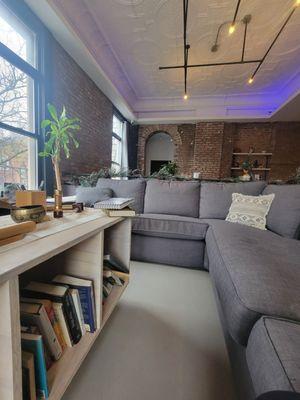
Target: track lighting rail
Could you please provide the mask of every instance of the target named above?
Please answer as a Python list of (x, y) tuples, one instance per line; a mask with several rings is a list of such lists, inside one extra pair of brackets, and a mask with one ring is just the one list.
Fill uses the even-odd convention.
[[(264, 55), (261, 59), (249, 60), (245, 60), (245, 54), (247, 37), (248, 25), (251, 20), (251, 15), (247, 15), (241, 20), (244, 24), (244, 33), (242, 49), (241, 60), (235, 61), (211, 63), (193, 64), (188, 64), (190, 46), (187, 42), (187, 34), (188, 12), (189, 0), (183, 0), (183, 33), (184, 55), (183, 59), (184, 61), (183, 65), (167, 66), (160, 66), (158, 70), (179, 69), (184, 69), (184, 100), (188, 98), (187, 90), (188, 68), (197, 68), (221, 66), (251, 64), (258, 64), (248, 81), (249, 84), (253, 83), (254, 78), (266, 59), (271, 50), (275, 44), (296, 10), (296, 9), (300, 4), (300, 0), (296, 0), (295, 4), (282, 26)], [(233, 19), (229, 31), (230, 34), (234, 32), (236, 22), (241, 0), (238, 0)], [(219, 26), (215, 43), (212, 48), (213, 53), (218, 49), (218, 39), (221, 28), (229, 22), (225, 22)]]

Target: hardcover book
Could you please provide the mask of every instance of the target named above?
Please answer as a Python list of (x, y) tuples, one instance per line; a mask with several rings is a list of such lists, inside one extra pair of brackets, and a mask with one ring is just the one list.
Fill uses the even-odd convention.
[(61, 327), (55, 315), (53, 307), (51, 300), (46, 299), (28, 298), (22, 297), (24, 298), (20, 298), (21, 302), (38, 303), (43, 304), (47, 313), (49, 319), (52, 325), (63, 351), (66, 346), (66, 342), (65, 342)]
[(46, 312), (45, 307), (41, 304), (20, 302), (20, 311), (21, 323), (28, 326), (32, 325), (36, 325), (42, 335), (49, 352), (54, 360), (59, 360), (62, 354), (62, 349), (53, 328)]
[(110, 269), (116, 270), (125, 273), (129, 273), (129, 271), (127, 267), (126, 267), (110, 254), (106, 254), (108, 255), (104, 255), (103, 260), (104, 266)]
[(61, 284), (65, 284), (72, 288), (77, 289), (79, 294), (84, 320), (86, 327), (88, 331), (93, 333), (95, 330), (95, 305), (93, 285), (93, 281), (66, 275), (57, 275), (53, 280), (53, 282)]
[(72, 347), (73, 345), (72, 337), (71, 337), (68, 326), (67, 325), (63, 311), (63, 307), (62, 303), (56, 303), (54, 302), (52, 303), (56, 319), (57, 319), (61, 328), (65, 342), (68, 347)]
[(44, 355), (43, 343), (41, 335), (26, 333), (21, 333), (21, 345), (23, 350), (33, 353), (34, 357), (35, 377), (36, 383), (37, 395), (39, 399), (48, 399), (49, 395), (46, 367)]
[(23, 387), (23, 399), (26, 400), (36, 400), (36, 388), (35, 377), (34, 358), (34, 354), (30, 352), (24, 351), (22, 351), (22, 365)]
[(23, 290), (22, 292), (24, 296), (41, 298), (45, 298), (49, 299), (54, 302), (62, 303), (63, 307), (62, 308), (64, 315), (73, 344), (77, 344), (81, 338), (81, 331), (75, 308), (72, 297), (69, 291), (68, 287), (61, 285), (50, 284), (39, 282), (31, 281)]
[(79, 322), (80, 322), (80, 325), (82, 336), (86, 333), (86, 328), (85, 326), (83, 314), (81, 304), (79, 293), (78, 289), (70, 288), (70, 292), (73, 299), (74, 304)]

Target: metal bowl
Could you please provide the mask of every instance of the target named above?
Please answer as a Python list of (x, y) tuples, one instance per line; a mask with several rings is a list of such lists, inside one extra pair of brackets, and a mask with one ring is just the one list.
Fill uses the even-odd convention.
[(42, 222), (46, 214), (45, 208), (42, 206), (30, 205), (32, 206), (14, 207), (11, 210), (11, 218), (17, 223), (29, 221), (33, 221), (37, 223)]

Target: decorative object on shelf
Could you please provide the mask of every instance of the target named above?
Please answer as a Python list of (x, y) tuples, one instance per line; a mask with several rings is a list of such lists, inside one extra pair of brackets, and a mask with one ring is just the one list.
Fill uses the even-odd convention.
[(54, 207), (53, 214), (54, 218), (59, 218), (63, 217), (62, 200), (62, 191), (56, 189), (54, 192)]
[(255, 152), (255, 148), (252, 146), (250, 146), (248, 152), (250, 154), (254, 153)]
[(188, 71), (191, 68), (203, 68), (218, 66), (238, 65), (249, 64), (255, 64), (257, 65), (254, 71), (251, 75), (248, 80), (249, 85), (253, 84), (254, 78), (260, 69), (277, 40), (300, 4), (299, 0), (295, 2), (283, 24), (262, 58), (257, 59), (245, 59), (245, 53), (247, 41), (247, 36), (248, 26), (252, 18), (250, 14), (245, 15), (241, 20), (237, 19), (240, 6), (242, 0), (238, 0), (232, 21), (223, 23), (219, 26), (215, 42), (210, 50), (214, 53), (219, 49), (220, 45), (218, 42), (219, 35), (223, 26), (229, 25), (228, 32), (231, 36), (235, 32), (237, 23), (242, 23), (244, 26), (244, 30), (241, 53), (241, 58), (237, 60), (231, 61), (218, 62), (195, 64), (189, 64), (189, 52), (191, 48), (187, 38), (188, 30), (188, 16), (189, 0), (183, 0), (183, 64), (179, 65), (165, 66), (160, 66), (158, 70), (163, 70), (182, 69), (184, 72), (184, 90), (183, 99), (187, 101), (188, 97), (187, 85)]
[(253, 168), (258, 168), (259, 167), (259, 163), (258, 160), (254, 160), (253, 163)]
[(39, 191), (25, 190), (19, 191), (20, 190), (16, 191), (16, 207), (33, 206), (42, 206), (46, 207), (46, 192), (44, 191)]
[(64, 106), (59, 117), (56, 109), (52, 104), (48, 104), (48, 110), (52, 119), (45, 119), (40, 126), (44, 129), (48, 129), (45, 134), (50, 138), (45, 143), (45, 147), (43, 152), (38, 154), (42, 157), (51, 157), (54, 169), (56, 182), (56, 188), (54, 196), (55, 197), (54, 218), (60, 218), (63, 216), (62, 203), (62, 188), (60, 166), (61, 156), (63, 152), (66, 158), (70, 158), (70, 144), (72, 143), (76, 149), (80, 146), (74, 136), (74, 132), (80, 130), (79, 122), (80, 122), (78, 118), (68, 118), (66, 115), (66, 110)]
[(243, 171), (243, 175), (239, 179), (246, 182), (251, 180), (252, 170), (252, 164), (249, 159), (246, 159), (242, 164), (241, 166)]
[(14, 207), (14, 205), (11, 209), (11, 218), (12, 218), (14, 222), (19, 223), (29, 221), (33, 221), (36, 223), (42, 222), (46, 214), (46, 211), (44, 205), (27, 205), (29, 206), (18, 207)]

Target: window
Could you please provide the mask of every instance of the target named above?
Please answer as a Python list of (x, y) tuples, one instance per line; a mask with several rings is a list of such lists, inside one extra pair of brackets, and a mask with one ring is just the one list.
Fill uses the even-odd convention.
[(36, 35), (0, 0), (0, 190), (5, 184), (14, 183), (23, 184), (26, 188), (31, 189), (36, 187), (37, 163), (37, 116), (40, 73), (37, 68), (36, 45)]
[(119, 119), (115, 114), (113, 117), (113, 123), (112, 144), (112, 167), (115, 171), (119, 171), (122, 167), (122, 160), (123, 136), (123, 128), (124, 122)]

